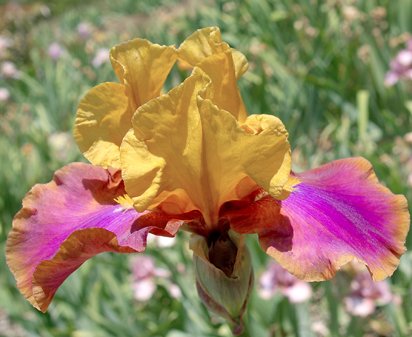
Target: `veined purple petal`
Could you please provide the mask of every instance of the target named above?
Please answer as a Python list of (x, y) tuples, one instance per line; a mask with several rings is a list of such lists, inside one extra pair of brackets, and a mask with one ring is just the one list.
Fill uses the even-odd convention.
[(400, 195), (394, 195), (385, 187), (379, 183), (369, 162), (362, 158), (351, 158), (335, 161), (310, 171), (296, 175), (300, 181), (288, 198), (281, 202), (281, 216), (273, 228), (259, 234), (262, 247), (286, 269), (301, 279), (309, 281), (323, 280), (331, 278), (339, 267), (355, 258), (366, 264), (374, 279), (380, 280), (392, 274), (399, 262), (399, 257), (405, 250), (404, 243), (409, 227), (409, 216), (406, 199)]
[(9, 235), (6, 248), (7, 262), (17, 281), (17, 286), (26, 298), (37, 308), (42, 311), (46, 310), (57, 289), (70, 274), (82, 265), (86, 260), (95, 255), (107, 251), (128, 253), (133, 252), (140, 252), (145, 249), (147, 236), (150, 231), (171, 236), (175, 234), (176, 226), (165, 227), (168, 220), (154, 214), (139, 214), (132, 208), (126, 208), (113, 200), (126, 194), (119, 172), (81, 163), (73, 163), (57, 171), (51, 183), (34, 186), (24, 199), (22, 208), (15, 216), (12, 230)]

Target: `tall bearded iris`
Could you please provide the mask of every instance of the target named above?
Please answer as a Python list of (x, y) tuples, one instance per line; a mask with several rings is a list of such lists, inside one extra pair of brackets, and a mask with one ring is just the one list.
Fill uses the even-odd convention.
[[(244, 241), (244, 234), (257, 234), (263, 250), (290, 272), (302, 280), (317, 281), (332, 278), (338, 268), (353, 259), (364, 262), (376, 281), (392, 275), (404, 250), (404, 243), (409, 226), (406, 198), (395, 195), (379, 183), (369, 162), (362, 158), (341, 159), (301, 174), (291, 173), (291, 158), (287, 132), (280, 119), (269, 115), (247, 115), (235, 81), (247, 70), (246, 58), (222, 41), (218, 28), (205, 28), (194, 33), (178, 48), (153, 44), (145, 40), (137, 39), (115, 47), (111, 50), (111, 61), (120, 83), (103, 83), (91, 89), (80, 102), (75, 124), (74, 134), (79, 147), (91, 164), (73, 163), (58, 170), (50, 183), (33, 187), (23, 201), (23, 208), (16, 214), (7, 243), (7, 260), (21, 292), (39, 310), (46, 311), (57, 289), (68, 276), (90, 257), (108, 251), (127, 253), (144, 251), (147, 235), (174, 236), (179, 229), (191, 232), (198, 293), (209, 308), (237, 323), (244, 310), (253, 278), (250, 260)], [(177, 60), (184, 66), (193, 68), (191, 75), (181, 84), (161, 96), (163, 84), (171, 68)]]

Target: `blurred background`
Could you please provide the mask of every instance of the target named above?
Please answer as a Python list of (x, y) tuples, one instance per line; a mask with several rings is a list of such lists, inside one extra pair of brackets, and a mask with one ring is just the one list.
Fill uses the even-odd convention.
[[(231, 336), (230, 329), (224, 322), (208, 314), (196, 294), (187, 234), (179, 234), (177, 240), (151, 240), (145, 257), (103, 254), (87, 262), (60, 288), (47, 314), (41, 314), (29, 305), (19, 293), (5, 262), (4, 247), (13, 216), (20, 209), (22, 198), (34, 183), (50, 181), (54, 170), (70, 162), (84, 160), (75, 145), (71, 134), (77, 103), (87, 89), (101, 82), (115, 80), (108, 56), (110, 46), (135, 37), (143, 37), (160, 44), (179, 44), (197, 28), (214, 25), (219, 26), (226, 41), (247, 56), (251, 67), (238, 83), (249, 112), (279, 115), (289, 130), (295, 171), (302, 171), (337, 158), (362, 155), (372, 162), (380, 180), (396, 193), (404, 193), (412, 204), (412, 0), (282, 0), (206, 1), (192, 0), (0, 1), (0, 252), (0, 337), (33, 336), (52, 337), (155, 336), (177, 337)], [(252, 236), (249, 243), (256, 275), (256, 282), (246, 316), (246, 336), (412, 336), (412, 255), (409, 251), (402, 258), (399, 268), (390, 280), (374, 284), (359, 266), (350, 265), (329, 282), (308, 284), (298, 281), (270, 262)], [(176, 67), (168, 78), (167, 89), (179, 83), (186, 75)], [(410, 236), (406, 245), (412, 246)]]

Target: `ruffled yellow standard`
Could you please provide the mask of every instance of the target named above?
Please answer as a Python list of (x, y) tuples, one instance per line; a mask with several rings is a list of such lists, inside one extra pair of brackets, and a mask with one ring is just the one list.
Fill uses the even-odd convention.
[(110, 57), (115, 72), (121, 83), (104, 83), (91, 89), (80, 102), (75, 123), (74, 136), (80, 149), (88, 160), (93, 164), (105, 167), (120, 167), (119, 146), (124, 136), (131, 127), (131, 118), (136, 109), (149, 100), (158, 96), (169, 73), (177, 58), (176, 49), (172, 46), (161, 46), (142, 39), (136, 39), (112, 48)]
[(225, 202), (244, 198), (259, 186), (265, 189), (274, 197), (280, 197), (290, 174), (290, 151), (286, 130), (278, 118), (266, 115), (250, 116), (244, 123), (238, 122), (233, 115), (215, 105), (212, 100), (215, 95), (210, 77), (197, 67), (191, 76), (182, 84), (165, 95), (152, 100), (138, 109), (133, 118), (133, 130), (128, 132), (121, 145), (121, 162), (122, 174), (128, 195), (133, 199), (135, 208), (139, 211), (156, 207), (164, 212), (175, 214), (185, 213), (195, 210), (200, 211), (208, 228), (218, 225), (219, 209)]
[[(197, 31), (186, 39), (178, 49), (173, 46), (161, 46), (142, 39), (136, 39), (112, 48), (110, 56), (112, 65), (120, 83), (109, 82), (101, 84), (91, 89), (80, 102), (77, 113), (74, 131), (74, 136), (80, 149), (88, 160), (93, 164), (105, 167), (120, 168), (119, 147), (124, 136), (132, 126), (131, 121), (133, 115), (137, 108), (151, 99), (159, 96), (169, 72), (178, 59), (188, 67), (198, 66), (206, 72), (215, 86), (215, 101), (221, 108), (231, 112), (235, 117), (242, 121), (246, 119), (247, 115), (235, 81), (246, 71), (248, 66), (247, 61), (243, 54), (230, 48), (228, 44), (222, 41), (220, 32), (217, 27), (209, 27)], [(215, 72), (213, 67), (220, 62), (220, 72)]]
[(206, 58), (212, 55), (223, 53), (230, 50), (232, 56), (237, 80), (248, 70), (248, 63), (246, 57), (239, 51), (230, 47), (226, 42), (222, 41), (221, 33), (218, 27), (207, 27), (198, 30), (188, 37), (181, 45), (178, 50), (179, 60), (183, 67), (191, 67), (196, 66)]

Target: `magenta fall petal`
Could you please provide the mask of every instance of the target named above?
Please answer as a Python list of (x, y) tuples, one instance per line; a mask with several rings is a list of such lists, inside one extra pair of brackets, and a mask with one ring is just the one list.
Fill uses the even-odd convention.
[(78, 268), (88, 259), (97, 254), (108, 251), (128, 253), (133, 252), (140, 252), (145, 249), (147, 236), (150, 231), (171, 236), (175, 234), (174, 228), (159, 228), (156, 223), (164, 225), (167, 221), (148, 213), (148, 221), (141, 221), (147, 216), (137, 213), (133, 208), (127, 209), (117, 203), (114, 199), (125, 194), (124, 186), (119, 171), (109, 170), (83, 163), (73, 163), (57, 171), (51, 183), (34, 186), (23, 201), (23, 207), (13, 220), (13, 228), (9, 235), (6, 248), (7, 262), (15, 277), (19, 288), (27, 299), (37, 308), (45, 312), (57, 289), (70, 274)]
[(264, 250), (278, 261), (282, 266), (302, 280), (317, 281), (331, 278), (339, 267), (355, 258), (366, 264), (374, 279), (379, 280), (391, 275), (398, 264), (400, 255), (405, 251), (404, 244), (409, 227), (409, 216), (406, 199), (400, 195), (394, 195), (385, 187), (379, 183), (369, 162), (362, 158), (349, 158), (335, 161), (315, 169), (296, 175), (300, 182), (288, 198), (281, 202), (281, 216), (271, 230), (266, 230), (260, 234), (260, 241)]

